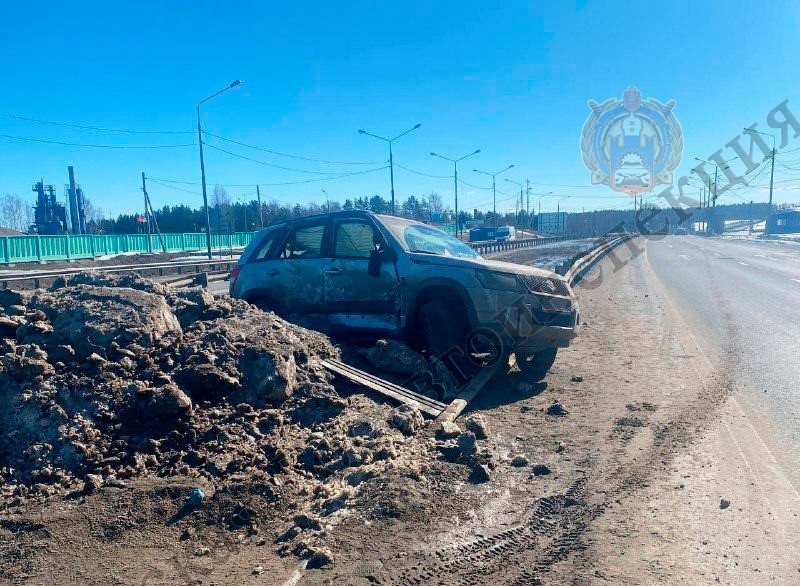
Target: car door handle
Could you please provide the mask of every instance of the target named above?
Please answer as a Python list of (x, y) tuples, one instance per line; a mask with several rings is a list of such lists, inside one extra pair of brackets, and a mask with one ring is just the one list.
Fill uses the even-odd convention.
[(329, 275), (341, 275), (343, 271), (339, 268), (334, 267), (329, 269), (328, 269), (324, 272)]
[(272, 269), (268, 271), (267, 270), (266, 275), (271, 276), (275, 276), (279, 274), (281, 272), (277, 269)]

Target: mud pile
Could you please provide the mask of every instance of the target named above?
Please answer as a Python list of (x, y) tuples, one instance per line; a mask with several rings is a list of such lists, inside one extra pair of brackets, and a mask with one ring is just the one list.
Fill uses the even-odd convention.
[(292, 324), (239, 300), (217, 300), (202, 288), (177, 291), (138, 276), (109, 276), (86, 272), (58, 281), (49, 289), (27, 293), (0, 291), (0, 508), (14, 508), (30, 501), (89, 494), (102, 487), (119, 487), (139, 477), (187, 477), (209, 495), (238, 483), (258, 484), (271, 501), (286, 501), (296, 514), (321, 515), (344, 508), (362, 484), (388, 470), (403, 470), (420, 477), (433, 450), (432, 441), (414, 435), (425, 424), (417, 411), (378, 404), (361, 395), (341, 396), (318, 361), (339, 355), (327, 337)]

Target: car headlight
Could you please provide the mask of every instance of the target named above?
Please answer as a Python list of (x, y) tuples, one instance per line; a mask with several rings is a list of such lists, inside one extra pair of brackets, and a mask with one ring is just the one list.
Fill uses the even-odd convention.
[(485, 270), (477, 270), (476, 275), (478, 280), (484, 288), (505, 291), (514, 291), (521, 292), (525, 290), (516, 275), (512, 274)]
[(567, 284), (564, 280), (540, 276), (524, 275), (521, 278), (528, 290), (532, 293), (542, 293), (552, 295), (565, 296), (569, 296), (569, 289)]

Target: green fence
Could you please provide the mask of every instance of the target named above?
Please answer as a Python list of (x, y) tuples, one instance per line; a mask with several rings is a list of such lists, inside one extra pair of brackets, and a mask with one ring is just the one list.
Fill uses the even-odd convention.
[[(90, 259), (102, 256), (127, 253), (148, 253), (147, 234), (107, 235), (89, 235), (64, 235), (50, 236), (40, 235), (0, 236), (0, 264), (65, 260)], [(206, 249), (206, 233), (182, 233), (178, 234), (162, 234), (168, 252), (190, 252)], [(252, 238), (253, 232), (238, 232), (230, 234), (212, 234), (212, 248), (220, 250), (245, 247)], [(153, 252), (162, 252), (161, 242), (157, 235), (150, 235)]]

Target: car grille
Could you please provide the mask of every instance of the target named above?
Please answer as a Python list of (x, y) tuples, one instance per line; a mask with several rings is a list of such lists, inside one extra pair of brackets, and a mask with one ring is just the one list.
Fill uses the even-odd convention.
[(520, 277), (530, 292), (535, 293), (543, 293), (552, 295), (569, 296), (570, 292), (566, 281), (546, 277), (526, 275)]

